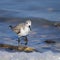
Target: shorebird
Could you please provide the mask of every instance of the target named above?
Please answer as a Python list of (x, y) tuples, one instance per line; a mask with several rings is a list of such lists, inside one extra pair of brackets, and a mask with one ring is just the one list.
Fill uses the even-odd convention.
[(25, 41), (26, 41), (25, 45), (27, 45), (28, 39), (27, 40), (27, 35), (30, 33), (31, 29), (31, 20), (27, 20), (25, 23), (21, 23), (13, 27), (14, 26), (10, 25), (9, 26), (12, 30), (13, 31), (18, 35), (18, 46), (20, 42), (20, 37), (25, 37)]

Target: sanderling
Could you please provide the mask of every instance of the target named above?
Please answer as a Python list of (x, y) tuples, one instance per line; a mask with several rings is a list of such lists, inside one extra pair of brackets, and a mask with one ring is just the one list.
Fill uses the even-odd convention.
[(14, 27), (10, 25), (9, 27), (13, 30), (11, 31), (15, 31), (13, 32), (17, 33), (18, 37), (18, 46), (20, 42), (20, 37), (25, 37), (25, 41), (26, 41), (25, 45), (27, 45), (28, 39), (27, 40), (27, 35), (30, 33), (31, 29), (31, 20), (27, 20), (25, 23), (21, 23), (15, 26)]

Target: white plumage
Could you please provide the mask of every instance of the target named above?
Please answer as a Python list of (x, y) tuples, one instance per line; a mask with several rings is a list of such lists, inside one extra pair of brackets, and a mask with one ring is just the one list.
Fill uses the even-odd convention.
[(20, 37), (25, 36), (25, 41), (27, 41), (27, 35), (30, 33), (31, 29), (31, 22), (32, 21), (28, 20), (24, 23), (21, 23), (13, 27), (11, 25), (9, 26), (16, 34), (17, 32), (17, 34), (19, 38), (18, 39), (18, 44), (20, 41)]

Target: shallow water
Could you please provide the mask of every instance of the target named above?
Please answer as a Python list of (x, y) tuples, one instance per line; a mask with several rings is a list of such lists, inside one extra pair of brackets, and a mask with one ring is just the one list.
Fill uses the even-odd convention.
[[(51, 21), (43, 20), (44, 19), (36, 20), (32, 19), (32, 31), (29, 35), (28, 38), (28, 42), (27, 46), (28, 46), (32, 47), (36, 49), (40, 52), (43, 52), (51, 50), (51, 51), (56, 52), (60, 52), (60, 27), (56, 27), (51, 24), (52, 22)], [(14, 26), (18, 24), (19, 23), (24, 22), (26, 21), (22, 19), (18, 19), (16, 18), (15, 20), (11, 18), (10, 19), (9, 21), (7, 18), (8, 22), (3, 20), (5, 22), (0, 22), (0, 43), (6, 44), (17, 45), (18, 45), (17, 41), (18, 37), (17, 34), (16, 34), (7, 26), (12, 25)], [(52, 40), (56, 42), (55, 44), (46, 44), (44, 41), (46, 40)], [(24, 42), (24, 40), (21, 40), (21, 42)], [(6, 19), (5, 18), (5, 20), (6, 20)], [(12, 20), (13, 20), (13, 21), (12, 22)], [(24, 44), (23, 43), (23, 45), (24, 45)]]

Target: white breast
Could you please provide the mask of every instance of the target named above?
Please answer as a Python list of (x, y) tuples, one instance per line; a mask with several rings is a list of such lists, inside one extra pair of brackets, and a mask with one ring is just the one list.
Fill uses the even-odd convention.
[(25, 27), (24, 30), (22, 27), (19, 34), (17, 35), (21, 36), (25, 36), (29, 34), (30, 30), (30, 28), (29, 27)]

